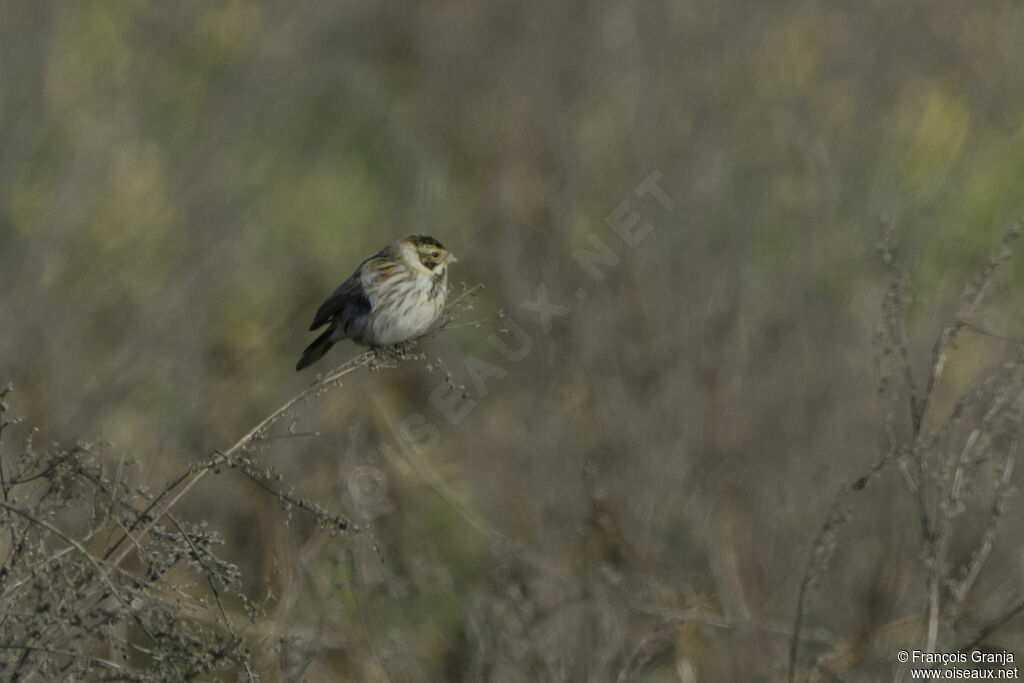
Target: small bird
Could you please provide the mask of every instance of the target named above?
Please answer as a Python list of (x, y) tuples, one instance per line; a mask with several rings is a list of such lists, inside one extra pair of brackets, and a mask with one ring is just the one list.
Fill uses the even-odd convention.
[(351, 276), (338, 287), (320, 306), (309, 329), (313, 331), (328, 323), (329, 327), (304, 350), (295, 368), (299, 371), (319, 360), (335, 342), (348, 338), (361, 345), (376, 348), (399, 344), (423, 334), (431, 327), (444, 309), (448, 292), (447, 267), (458, 260), (439, 242), (427, 235), (413, 235), (390, 244), (362, 262)]

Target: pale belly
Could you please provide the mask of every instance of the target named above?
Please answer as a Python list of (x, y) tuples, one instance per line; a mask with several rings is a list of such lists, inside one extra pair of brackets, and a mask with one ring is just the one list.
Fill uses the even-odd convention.
[(404, 297), (400, 304), (380, 306), (372, 313), (369, 328), (371, 338), (367, 340), (371, 345), (382, 346), (397, 344), (421, 335), (428, 330), (441, 312), (441, 303), (424, 295), (415, 297), (410, 301), (409, 297)]

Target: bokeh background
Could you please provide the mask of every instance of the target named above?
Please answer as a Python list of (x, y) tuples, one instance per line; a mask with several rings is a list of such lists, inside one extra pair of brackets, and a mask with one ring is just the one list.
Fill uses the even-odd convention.
[[(427, 360), (351, 375), (342, 386), (305, 403), (255, 456), (280, 472), (289, 488), (357, 521), (363, 531), (333, 538), (230, 471), (207, 479), (178, 506), (181, 514), (219, 529), (265, 615), (248, 633), (267, 680), (724, 681), (784, 679), (798, 587), (836, 493), (890, 447), (882, 426), (877, 339), (889, 274), (875, 250), (882, 219), (890, 221), (913, 289), (906, 313), (910, 363), (923, 384), (935, 337), (1021, 207), (1024, 144), (1024, 8), (1017, 2), (559, 2), (53, 2), (2, 0), (0, 30), (0, 382), (13, 382), (12, 404), (49, 441), (103, 440), (109, 459), (137, 458), (137, 480), (157, 490), (191, 462), (229, 444), (324, 371), (359, 352), (341, 344), (314, 371), (293, 372), (314, 308), (365, 256), (411, 231), (433, 234), (459, 257), (452, 279), (484, 287), (456, 326), (419, 345)], [(826, 657), (842, 681), (887, 678), (897, 643), (920, 647), (926, 598), (915, 501), (894, 467), (851, 505), (833, 568), (821, 576), (800, 649), (802, 666)], [(1020, 535), (1006, 528), (965, 611), (966, 632), (1022, 596)], [(950, 367), (945, 407), (1013, 348), (996, 338), (964, 333)], [(1009, 290), (987, 319), (1000, 334), (1021, 335), (1020, 266), (1009, 264)], [(593, 235), (617, 255), (597, 282), (572, 254), (594, 248)], [(629, 248), (608, 223), (619, 210), (652, 226)], [(1024, 622), (1011, 620), (990, 638), (996, 649), (1020, 647)], [(503, 328), (522, 332), (499, 337), (524, 353), (509, 361), (490, 338)], [(470, 411), (455, 425), (437, 407), (439, 395)], [(635, 189), (653, 174), (673, 206)], [(563, 308), (546, 323), (531, 303), (544, 296)], [(978, 531), (968, 529), (950, 562), (965, 561)]]

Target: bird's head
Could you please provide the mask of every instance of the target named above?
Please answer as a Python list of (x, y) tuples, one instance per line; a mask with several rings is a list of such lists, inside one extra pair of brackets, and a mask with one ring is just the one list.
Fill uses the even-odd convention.
[(436, 275), (444, 275), (449, 264), (457, 261), (456, 257), (449, 252), (442, 244), (432, 237), (425, 235), (412, 235), (403, 240), (405, 246), (411, 249), (422, 266)]

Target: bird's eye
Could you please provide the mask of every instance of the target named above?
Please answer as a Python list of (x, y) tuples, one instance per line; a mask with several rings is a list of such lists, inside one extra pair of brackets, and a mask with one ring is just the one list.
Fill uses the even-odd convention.
[(435, 251), (430, 255), (434, 258), (438, 258), (440, 254), (439, 253), (438, 251)]

